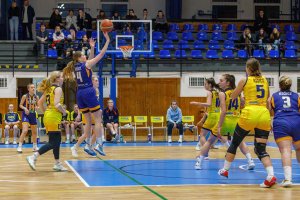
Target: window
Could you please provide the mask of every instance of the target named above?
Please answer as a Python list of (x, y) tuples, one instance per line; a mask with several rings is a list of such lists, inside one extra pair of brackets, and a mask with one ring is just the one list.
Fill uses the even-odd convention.
[(0, 78), (0, 88), (7, 88), (7, 78)]
[(189, 77), (189, 87), (203, 87), (204, 85), (204, 78), (202, 77)]
[(108, 87), (108, 77), (103, 77), (103, 87), (106, 88)]
[(78, 10), (80, 9), (84, 9), (84, 3), (66, 3), (60, 2), (62, 3), (58, 3), (57, 5), (58, 9), (59, 7), (60, 13), (64, 19), (68, 14), (68, 11), (72, 9), (73, 11), (74, 9), (74, 15), (78, 16)]
[(300, 93), (300, 77), (298, 77), (297, 80), (297, 92)]
[(213, 5), (212, 8), (212, 14), (213, 18), (237, 18), (237, 6), (234, 5), (234, 6), (215, 5)]
[(259, 12), (259, 10), (264, 10), (265, 15), (269, 17), (267, 18), (278, 19), (280, 18), (280, 6), (255, 6), (255, 16), (257, 16)]
[(105, 11), (105, 15), (109, 18), (111, 18), (113, 16), (113, 12), (116, 11), (118, 11), (121, 18), (123, 18), (127, 15), (128, 7), (128, 0), (101, 0), (101, 9)]
[(274, 78), (266, 78), (270, 87), (274, 87)]

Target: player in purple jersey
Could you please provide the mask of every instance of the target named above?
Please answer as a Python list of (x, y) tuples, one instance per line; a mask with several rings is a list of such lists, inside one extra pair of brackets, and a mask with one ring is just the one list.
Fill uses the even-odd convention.
[(293, 143), (296, 153), (296, 156), (299, 163), (300, 163), (300, 133), (299, 129), (300, 125), (300, 115), (299, 111), (300, 105), (300, 98), (298, 94), (289, 90), (291, 89), (292, 81), (288, 76), (282, 76), (279, 81), (280, 91), (276, 92), (272, 96), (269, 100), (271, 105), (270, 110), (274, 112), (273, 127), (274, 137), (277, 144), (279, 148), (281, 155), (285, 178), (282, 182), (282, 187), (288, 187), (292, 186), (292, 170), (291, 165), (292, 151), (291, 147)]

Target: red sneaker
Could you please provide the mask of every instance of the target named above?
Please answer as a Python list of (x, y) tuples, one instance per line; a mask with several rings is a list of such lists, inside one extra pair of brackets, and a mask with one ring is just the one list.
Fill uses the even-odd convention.
[(261, 185), (260, 183), (260, 187), (265, 188), (270, 188), (274, 185), (276, 184), (276, 180), (277, 180), (275, 176), (272, 176), (271, 180), (269, 177), (269, 181), (267, 178)]
[(224, 176), (224, 177), (228, 178), (229, 171), (228, 173), (228, 171), (224, 169), (220, 169), (218, 172), (218, 173), (220, 176)]

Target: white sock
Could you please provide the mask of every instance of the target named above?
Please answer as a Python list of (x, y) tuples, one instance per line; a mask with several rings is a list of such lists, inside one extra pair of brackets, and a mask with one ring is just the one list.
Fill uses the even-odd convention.
[(252, 161), (252, 158), (250, 153), (246, 153), (246, 155), (245, 155), (247, 159), (248, 163)]
[(33, 155), (35, 160), (37, 159), (40, 154), (37, 152), (36, 151)]
[(182, 139), (183, 137), (183, 135), (179, 135), (179, 138)]
[(171, 140), (172, 139), (171, 136), (168, 136), (168, 140)]
[(70, 134), (68, 134), (66, 136), (68, 141), (69, 139), (70, 141)]
[(229, 141), (226, 141), (224, 144), (224, 146), (228, 148), (230, 146)]
[(99, 137), (96, 139), (98, 144), (102, 146), (103, 143), (102, 138), (103, 137)]
[(226, 160), (225, 159), (224, 165), (224, 169), (228, 171), (230, 168), (232, 162), (230, 162)]
[(268, 178), (275, 176), (274, 175), (274, 171), (273, 166), (268, 166), (270, 167), (266, 167), (267, 175), (268, 173)]
[(20, 141), (18, 146), (21, 147), (22, 147), (22, 143)]
[(199, 155), (201, 156), (197, 157), (197, 161), (201, 164), (205, 157), (206, 156)]
[(285, 166), (283, 167), (284, 171), (285, 180), (287, 180), (291, 181), (292, 179), (292, 170), (291, 166)]
[(33, 143), (33, 148), (37, 148), (37, 143)]

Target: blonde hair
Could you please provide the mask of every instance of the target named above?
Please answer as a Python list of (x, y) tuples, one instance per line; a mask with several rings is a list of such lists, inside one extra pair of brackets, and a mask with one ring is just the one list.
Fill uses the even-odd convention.
[(73, 55), (73, 60), (68, 63), (67, 65), (63, 70), (63, 75), (64, 79), (70, 81), (75, 82), (75, 77), (74, 79), (73, 73), (75, 68), (75, 64), (77, 63), (79, 58), (81, 57), (82, 53), (81, 51), (76, 51)]
[(51, 87), (54, 82), (55, 84), (56, 79), (60, 77), (61, 73), (60, 71), (54, 71), (52, 72), (51, 72), (49, 76), (41, 82), (38, 86), (37, 91), (40, 92), (44, 93), (45, 92), (50, 92)]
[(292, 81), (290, 77), (286, 76), (282, 76), (279, 80), (279, 86), (281, 91), (285, 91), (290, 90), (292, 83)]
[(249, 70), (251, 74), (248, 75), (252, 76), (261, 76), (261, 73), (260, 64), (258, 60), (254, 58), (251, 58), (247, 60), (246, 65), (247, 69)]

